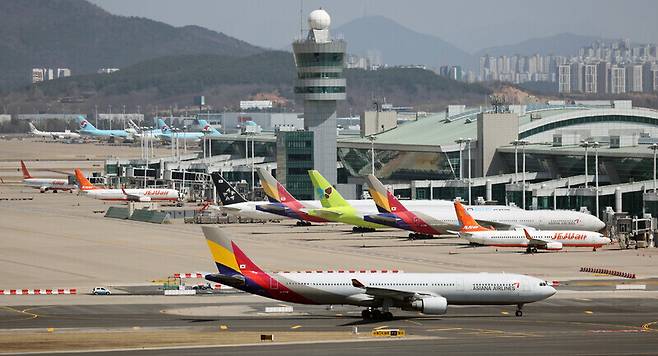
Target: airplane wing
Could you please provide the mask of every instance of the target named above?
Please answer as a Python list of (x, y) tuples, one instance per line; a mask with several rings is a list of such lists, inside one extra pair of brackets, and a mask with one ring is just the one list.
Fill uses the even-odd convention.
[(362, 283), (356, 279), (352, 279), (352, 284), (354, 287), (364, 289), (364, 293), (372, 296), (376, 298), (389, 298), (399, 300), (406, 300), (412, 298), (416, 298), (426, 296), (437, 296), (437, 295), (428, 293), (420, 292), (414, 292), (385, 288), (373, 287), (367, 286)]
[(512, 230), (516, 228), (523, 227), (523, 226), (508, 224), (494, 221), (478, 219), (475, 219), (477, 223), (483, 226), (484, 227), (490, 227), (495, 229), (496, 230)]
[(127, 193), (124, 188), (121, 188), (122, 191), (124, 195), (126, 195), (128, 201), (139, 202), (144, 202), (152, 200), (150, 198), (150, 197), (145, 196), (141, 196)]

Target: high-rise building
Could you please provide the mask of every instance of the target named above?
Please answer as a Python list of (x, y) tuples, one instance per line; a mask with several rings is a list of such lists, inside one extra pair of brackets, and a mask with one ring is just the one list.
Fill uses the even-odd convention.
[(571, 68), (570, 72), (571, 76), (571, 92), (583, 92), (584, 85), (583, 84), (584, 74), (583, 76), (584, 71), (583, 67), (584, 65), (580, 62), (576, 62), (571, 64)]
[(57, 78), (60, 78), (67, 77), (71, 76), (71, 70), (68, 68), (58, 68), (57, 71)]
[(33, 68), (32, 71), (32, 84), (44, 81), (45, 77), (43, 68)]
[(571, 73), (570, 75), (571, 65), (558, 65), (558, 93), (571, 93)]
[(643, 87), (642, 82), (642, 65), (636, 64), (631, 64), (626, 66), (626, 92), (642, 92)]
[(614, 66), (610, 68), (610, 94), (620, 94), (626, 92), (626, 82), (625, 78), (626, 70), (622, 67)]
[(597, 93), (598, 86), (597, 85), (597, 64), (585, 64), (583, 68), (583, 76), (584, 74), (583, 85), (584, 85), (583, 92), (587, 94), (593, 94)]
[(313, 133), (313, 166), (332, 184), (337, 184), (337, 148), (336, 111), (337, 101), (346, 99), (346, 81), (343, 75), (344, 59), (346, 51), (346, 43), (342, 40), (333, 40), (330, 35), (329, 28), (331, 21), (329, 14), (323, 8), (311, 12), (308, 18), (309, 29), (306, 39), (298, 40), (293, 43), (293, 49), (297, 75), (294, 89), (297, 96), (304, 104), (304, 121), (305, 129)]
[(598, 75), (597, 82), (598, 87), (596, 92), (600, 94), (605, 94), (609, 92), (608, 86), (609, 78), (609, 64), (605, 61), (600, 61), (597, 65), (597, 77)]

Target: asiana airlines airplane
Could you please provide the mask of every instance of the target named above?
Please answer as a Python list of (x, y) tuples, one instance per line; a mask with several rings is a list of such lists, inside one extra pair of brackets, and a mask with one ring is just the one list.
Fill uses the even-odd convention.
[(362, 313), (363, 319), (393, 319), (390, 309), (395, 308), (435, 315), (446, 314), (449, 305), (516, 305), (516, 316), (522, 316), (522, 305), (543, 300), (555, 294), (556, 290), (544, 280), (525, 275), (506, 273), (406, 273), (394, 270), (368, 271), (346, 271), (266, 272), (249, 259), (223, 228), (202, 226), (202, 230), (219, 273), (204, 275), (207, 280), (227, 285), (245, 292), (285, 302), (322, 305), (351, 305), (365, 308)]

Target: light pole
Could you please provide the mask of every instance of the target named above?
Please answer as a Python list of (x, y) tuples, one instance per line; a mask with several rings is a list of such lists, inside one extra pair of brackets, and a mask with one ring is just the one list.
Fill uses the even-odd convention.
[(371, 146), (371, 173), (374, 177), (375, 173), (375, 161), (374, 146), (374, 142), (376, 139), (377, 138), (373, 135), (368, 136), (368, 138), (370, 140)]
[(598, 156), (598, 149), (601, 145), (597, 142), (593, 142), (593, 146), (595, 150), (595, 182), (596, 194), (595, 198), (596, 216), (598, 219), (599, 215), (599, 177)]
[(525, 209), (526, 207), (526, 197), (525, 199), (526, 191), (526, 162), (525, 147), (529, 142), (525, 140), (515, 140), (511, 143), (515, 146), (515, 166), (519, 166), (516, 164), (517, 160), (516, 155), (518, 145), (522, 146), (522, 208)]
[(463, 180), (463, 168), (462, 170), (463, 164), (463, 148), (462, 144), (465, 142), (467, 142), (462, 138), (460, 138), (454, 141), (454, 142), (458, 144), (459, 144), (459, 179), (462, 180)]
[(470, 146), (472, 139), (470, 138), (465, 139), (465, 140), (467, 144), (468, 156), (468, 193), (469, 205), (471, 205), (472, 204), (471, 199), (472, 201), (471, 194), (471, 144)]
[(656, 179), (656, 159), (657, 155), (656, 155), (658, 148), (658, 143), (654, 143), (649, 146), (649, 147), (653, 152), (653, 190), (655, 195), (657, 193), (656, 188), (657, 190)]
[(584, 147), (585, 151), (585, 163), (584, 161), (585, 167), (585, 188), (588, 188), (588, 148), (592, 146), (593, 143), (591, 143), (587, 141), (583, 141), (580, 145), (582, 147)]
[(251, 185), (252, 197), (252, 201), (255, 200), (255, 166), (254, 168), (255, 160), (255, 152), (254, 145), (255, 139), (254, 134), (252, 134), (251, 155)]

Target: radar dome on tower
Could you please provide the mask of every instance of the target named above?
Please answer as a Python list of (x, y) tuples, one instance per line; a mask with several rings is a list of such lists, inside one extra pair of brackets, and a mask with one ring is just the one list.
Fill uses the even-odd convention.
[(316, 30), (325, 30), (329, 28), (331, 21), (330, 15), (323, 9), (322, 8), (315, 10), (310, 13), (308, 19), (308, 23), (310, 28)]

